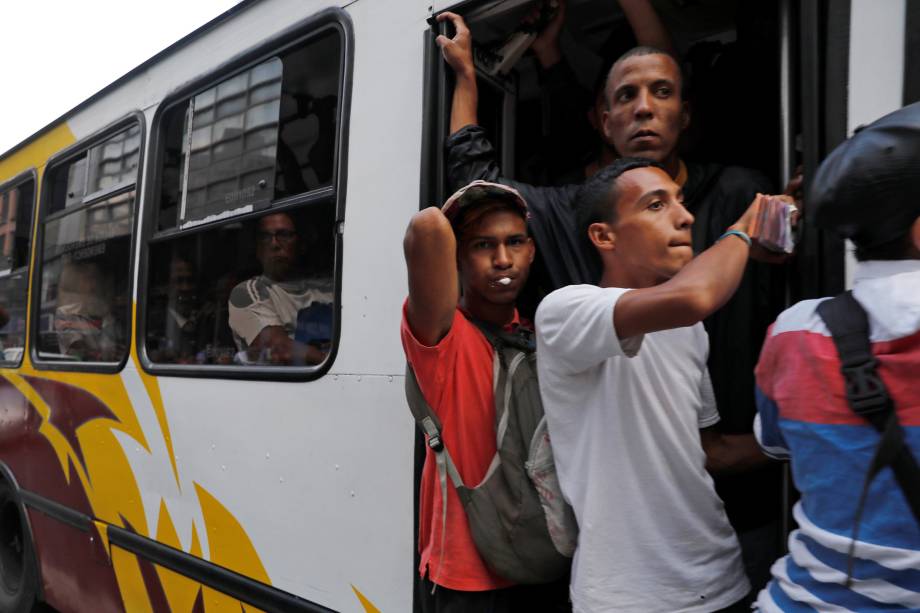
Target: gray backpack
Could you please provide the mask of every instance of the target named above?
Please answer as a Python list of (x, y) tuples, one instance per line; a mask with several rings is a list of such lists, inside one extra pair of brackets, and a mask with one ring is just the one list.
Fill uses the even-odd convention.
[[(435, 454), (442, 500), (446, 500), (448, 476), (464, 507), (477, 550), (491, 569), (502, 577), (519, 584), (547, 583), (562, 578), (569, 569), (577, 540), (577, 525), (572, 509), (563, 499), (558, 481), (537, 380), (535, 347), (531, 333), (508, 334), (488, 324), (470, 319), (480, 329), (494, 348), (493, 383), (495, 406), (497, 451), (482, 482), (472, 487), (464, 484), (442, 439), (440, 422), (422, 395), (411, 366), (407, 366), (406, 393), (411, 411)], [(442, 515), (442, 536), (446, 525), (446, 503)]]

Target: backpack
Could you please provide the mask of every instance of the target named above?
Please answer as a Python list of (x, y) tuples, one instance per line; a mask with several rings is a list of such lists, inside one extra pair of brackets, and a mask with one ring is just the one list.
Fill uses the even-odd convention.
[(873, 354), (869, 338), (869, 324), (866, 312), (853, 296), (851, 290), (818, 304), (817, 311), (830, 332), (841, 363), (840, 369), (845, 381), (846, 397), (851, 410), (869, 422), (881, 434), (865, 477), (856, 511), (848, 561), (847, 583), (849, 584), (853, 573), (853, 555), (860, 522), (871, 482), (883, 468), (890, 466), (898, 484), (916, 521), (920, 524), (920, 468), (905, 440), (905, 433), (897, 418), (893, 401), (884, 382), (877, 372), (878, 361)]
[[(477, 550), (488, 566), (499, 575), (518, 584), (540, 584), (560, 579), (568, 572), (577, 541), (577, 525), (572, 509), (563, 499), (557, 476), (537, 379), (535, 346), (532, 333), (509, 334), (486, 323), (470, 319), (482, 332), (493, 347), (493, 387), (495, 402), (496, 453), (481, 483), (471, 486), (464, 484), (442, 439), (440, 421), (423, 397), (411, 366), (407, 365), (406, 392), (408, 403), (417, 423), (427, 437), (427, 444), (435, 453), (442, 500), (446, 501), (448, 476), (463, 504)], [(446, 503), (442, 515), (442, 539), (446, 528)]]

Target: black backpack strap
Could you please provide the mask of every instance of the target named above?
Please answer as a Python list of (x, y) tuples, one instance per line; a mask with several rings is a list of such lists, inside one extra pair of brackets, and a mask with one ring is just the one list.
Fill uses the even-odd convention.
[(849, 291), (832, 299), (824, 301), (817, 307), (817, 313), (824, 321), (833, 338), (841, 363), (841, 371), (845, 380), (847, 400), (852, 410), (865, 419), (882, 435), (871, 462), (861, 494), (854, 531), (854, 544), (869, 485), (876, 475), (887, 466), (891, 466), (898, 483), (916, 520), (920, 525), (920, 467), (905, 441), (904, 431), (897, 419), (893, 402), (883, 381), (877, 371), (878, 361), (872, 353), (869, 335), (869, 324), (866, 312)]
[(824, 321), (831, 334), (841, 362), (841, 371), (845, 380), (847, 400), (852, 410), (868, 421), (880, 432), (884, 431), (894, 410), (893, 404), (886, 387), (877, 372), (878, 361), (872, 352), (869, 336), (869, 327), (867, 314), (849, 291), (832, 299), (824, 301), (817, 307), (817, 312)]

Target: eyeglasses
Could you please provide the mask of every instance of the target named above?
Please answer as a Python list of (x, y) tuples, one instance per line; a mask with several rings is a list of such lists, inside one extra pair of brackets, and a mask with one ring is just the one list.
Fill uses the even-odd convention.
[(259, 243), (267, 245), (271, 243), (275, 238), (280, 244), (290, 244), (297, 238), (297, 232), (290, 230), (281, 230), (274, 232), (259, 231), (257, 234), (257, 239)]

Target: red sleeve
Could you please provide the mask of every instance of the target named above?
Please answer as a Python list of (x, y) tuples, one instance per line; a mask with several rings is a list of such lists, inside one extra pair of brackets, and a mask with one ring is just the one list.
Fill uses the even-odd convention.
[(462, 335), (465, 325), (470, 325), (459, 309), (455, 310), (453, 321), (450, 329), (443, 339), (434, 346), (425, 345), (415, 338), (407, 319), (407, 300), (403, 306), (401, 326), (401, 339), (407, 360), (413, 369), (424, 397), (434, 411), (438, 413), (447, 376), (454, 372), (457, 359), (457, 351), (462, 344), (457, 338)]
[(771, 398), (775, 398), (774, 382), (778, 374), (777, 370), (776, 355), (776, 343), (773, 337), (775, 322), (768, 327), (758, 361), (755, 367), (755, 382), (760, 391)]

